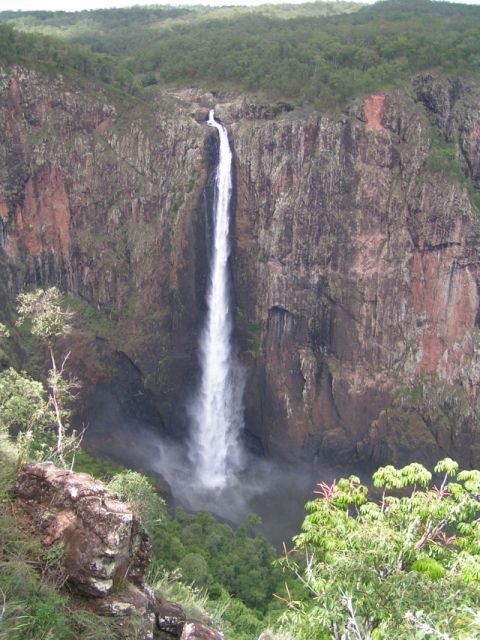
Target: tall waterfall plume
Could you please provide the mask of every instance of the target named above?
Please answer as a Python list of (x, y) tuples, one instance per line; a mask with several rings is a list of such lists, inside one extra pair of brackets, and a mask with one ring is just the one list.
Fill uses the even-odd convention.
[(229, 479), (241, 468), (242, 454), (239, 436), (243, 427), (243, 407), (242, 400), (244, 384), (242, 371), (233, 344), (233, 323), (231, 305), (229, 268), (230, 242), (230, 219), (232, 184), (232, 154), (226, 128), (214, 119), (214, 111), (210, 110), (208, 124), (216, 128), (219, 134), (219, 160), (216, 172), (215, 182), (213, 243), (210, 262), (210, 276), (207, 294), (207, 315), (200, 339), (200, 353), (201, 379), (199, 388), (191, 409), (192, 432), (190, 442), (190, 457), (194, 465), (197, 482), (205, 489), (221, 489), (228, 485)]

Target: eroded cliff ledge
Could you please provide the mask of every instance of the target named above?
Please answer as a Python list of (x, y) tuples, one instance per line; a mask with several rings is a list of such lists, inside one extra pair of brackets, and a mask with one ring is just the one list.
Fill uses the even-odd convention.
[[(324, 455), (338, 459), (404, 462), (409, 459), (431, 460), (447, 452), (467, 465), (480, 463), (477, 405), (479, 378), (478, 288), (480, 235), (479, 191), (480, 177), (480, 87), (472, 83), (427, 75), (415, 78), (410, 87), (360, 99), (342, 114), (286, 112), (273, 118), (267, 109), (248, 106), (244, 100), (218, 105), (218, 113), (228, 122), (236, 156), (236, 200), (233, 267), (238, 337), (248, 376), (246, 399), (247, 425), (270, 453), (311, 460)], [(2, 71), (0, 78), (0, 210), (4, 269), (11, 293), (28, 283), (59, 284), (105, 314), (107, 324), (93, 329), (113, 348), (124, 352), (140, 372), (168, 428), (176, 428), (179, 408), (195, 376), (197, 339), (204, 291), (207, 224), (204, 194), (209, 159), (215, 154), (214, 138), (199, 120), (206, 106), (193, 91), (153, 98), (150, 106), (85, 86), (75, 88), (65, 79), (18, 67)], [(84, 365), (91, 382), (112, 374), (104, 368)]]

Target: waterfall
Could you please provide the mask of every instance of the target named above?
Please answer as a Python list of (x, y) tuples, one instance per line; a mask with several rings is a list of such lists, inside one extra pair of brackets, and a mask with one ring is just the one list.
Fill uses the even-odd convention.
[(214, 228), (207, 296), (207, 315), (200, 339), (200, 355), (201, 377), (200, 385), (190, 411), (192, 430), (190, 441), (190, 456), (200, 488), (211, 489), (220, 489), (226, 486), (229, 480), (241, 466), (242, 454), (239, 438), (243, 425), (243, 377), (233, 344), (233, 323), (231, 305), (229, 267), (230, 243), (230, 207), (232, 188), (232, 154), (226, 128), (214, 119), (214, 111), (210, 110), (208, 124), (216, 128), (220, 138), (219, 157), (215, 180), (214, 215)]

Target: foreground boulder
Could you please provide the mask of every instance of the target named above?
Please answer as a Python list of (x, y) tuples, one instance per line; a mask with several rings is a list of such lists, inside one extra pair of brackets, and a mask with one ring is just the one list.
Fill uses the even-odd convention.
[[(175, 603), (164, 600), (157, 603), (157, 608), (155, 613), (157, 630), (162, 633), (167, 637), (170, 635), (176, 636), (180, 636), (186, 621), (185, 614), (180, 606)], [(158, 637), (161, 638), (162, 636), (159, 632)]]
[(142, 587), (145, 571), (150, 559), (151, 546), (138, 516), (133, 512), (132, 507), (117, 494), (110, 493), (103, 484), (87, 474), (73, 472), (57, 468), (51, 463), (27, 463), (19, 474), (16, 487), (17, 503), (28, 514), (31, 527), (47, 546), (60, 542), (64, 550), (64, 567), (71, 585), (79, 592), (88, 596), (107, 596), (126, 579)]
[(148, 536), (132, 506), (118, 494), (109, 492), (103, 484), (89, 475), (57, 468), (51, 463), (26, 463), (18, 475), (16, 486), (15, 512), (21, 525), (47, 548), (58, 543), (62, 549), (62, 568), (68, 584), (75, 591), (77, 604), (98, 614), (115, 619), (120, 640), (175, 640), (223, 640), (224, 635), (198, 621), (189, 621), (181, 607), (160, 597), (143, 582), (150, 561), (151, 547)]

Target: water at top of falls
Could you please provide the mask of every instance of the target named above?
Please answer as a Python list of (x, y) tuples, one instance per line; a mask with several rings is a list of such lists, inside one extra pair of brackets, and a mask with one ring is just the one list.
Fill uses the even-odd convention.
[(207, 296), (207, 313), (200, 339), (200, 356), (201, 382), (194, 401), (190, 409), (192, 428), (189, 449), (196, 479), (202, 489), (219, 489), (225, 487), (241, 466), (242, 454), (239, 436), (243, 427), (243, 377), (233, 344), (233, 322), (232, 318), (229, 271), (230, 241), (230, 209), (232, 189), (232, 154), (226, 128), (214, 118), (214, 111), (210, 110), (207, 124), (216, 128), (219, 134), (219, 157), (215, 180), (214, 215), (214, 228)]

